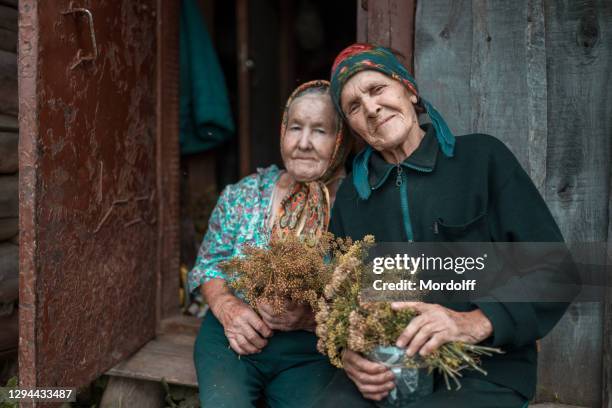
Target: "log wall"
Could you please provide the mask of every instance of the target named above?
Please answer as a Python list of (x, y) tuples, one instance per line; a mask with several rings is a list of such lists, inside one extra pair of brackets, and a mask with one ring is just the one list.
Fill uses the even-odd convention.
[[(600, 242), (609, 240), (612, 139), (612, 3), (608, 1), (534, 0), (428, 0), (417, 2), (415, 37), (415, 73), (421, 91), (443, 114), (456, 135), (482, 131), (496, 136), (508, 145), (531, 176), (569, 242)], [(538, 400), (593, 407), (610, 406), (610, 366), (603, 366), (602, 360), (610, 362), (611, 340), (603, 336), (604, 329), (611, 333), (612, 307), (604, 308), (601, 303), (579, 303), (571, 306), (563, 319), (542, 342), (539, 358)]]
[(18, 338), (17, 304), (18, 296), (18, 160), (18, 133), (17, 58), (17, 32), (18, 20), (17, 1), (5, 0), (0, 0), (0, 359), (5, 365), (12, 363), (6, 359), (14, 359)]

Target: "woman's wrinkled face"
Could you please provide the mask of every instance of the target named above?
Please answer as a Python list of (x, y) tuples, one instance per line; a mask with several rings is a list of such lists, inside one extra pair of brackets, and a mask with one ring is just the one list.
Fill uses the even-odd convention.
[(298, 181), (310, 181), (320, 178), (326, 170), (330, 162), (335, 147), (336, 116), (330, 96), (326, 94), (306, 94), (295, 99), (289, 108), (287, 125), (281, 146), (281, 153), (286, 170)]
[(341, 93), (341, 106), (350, 127), (370, 145), (378, 151), (390, 150), (399, 146), (407, 140), (408, 136), (415, 126), (418, 127), (418, 117), (414, 107), (417, 102), (417, 97), (398, 81), (391, 78), (377, 71), (366, 70), (358, 73), (351, 77), (344, 86)]

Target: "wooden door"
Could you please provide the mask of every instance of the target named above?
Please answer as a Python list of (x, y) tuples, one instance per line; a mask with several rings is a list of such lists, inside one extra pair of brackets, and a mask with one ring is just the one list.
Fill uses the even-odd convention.
[[(80, 386), (86, 384), (136, 350), (154, 336), (163, 301), (159, 291), (167, 269), (178, 254), (171, 255), (169, 241), (176, 242), (176, 187), (178, 164), (176, 111), (165, 108), (163, 96), (176, 107), (176, 84), (159, 80), (169, 72), (175, 74), (176, 55), (161, 55), (157, 33), (164, 43), (178, 40), (176, 35), (163, 36), (167, 22), (158, 17), (160, 9), (173, 10), (169, 3), (155, 0), (122, 1), (66, 0), (50, 1), (20, 0), (19, 62), (20, 116), (20, 381), (22, 386)], [(169, 17), (176, 19), (178, 12), (173, 11)], [(164, 110), (163, 117), (155, 113)]]

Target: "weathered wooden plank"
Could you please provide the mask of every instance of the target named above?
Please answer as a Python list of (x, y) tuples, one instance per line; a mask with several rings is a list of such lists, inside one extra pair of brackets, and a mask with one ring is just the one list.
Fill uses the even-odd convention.
[(505, 142), (515, 154), (525, 169), (530, 172), (528, 147), (529, 143), (528, 115), (526, 101), (528, 101), (526, 40), (525, 31), (527, 27), (527, 0), (509, 2), (500, 0), (493, 1), (481, 0), (473, 0), (472, 5), (473, 37), (470, 86), (471, 90), (472, 131), (491, 134)]
[[(416, 72), (421, 90), (439, 109), (457, 134), (475, 131), (489, 132), (505, 141), (517, 155), (547, 200), (567, 239), (573, 241), (605, 241), (604, 231), (607, 227), (608, 179), (611, 134), (610, 129), (610, 45), (604, 46), (604, 39), (610, 38), (609, 5), (591, 2), (558, 2), (535, 0), (508, 2), (475, 0), (466, 4), (439, 0), (418, 3), (416, 33)], [(591, 304), (574, 305), (551, 335), (542, 342), (539, 397), (549, 401), (553, 400), (587, 406), (599, 406), (597, 399), (590, 398), (600, 389), (601, 349), (601, 308)], [(593, 10), (594, 14), (584, 15), (584, 8)], [(576, 388), (577, 378), (584, 379)], [(573, 48), (569, 54), (562, 49)], [(467, 18), (460, 14), (467, 10)]]
[(11, 218), (0, 218), (0, 242), (7, 240), (14, 237), (18, 232), (18, 217), (13, 217)]
[(547, 129), (547, 83), (546, 62), (545, 29), (543, 6), (543, 0), (527, 0), (526, 54), (527, 119), (528, 139), (527, 159), (531, 178), (541, 194), (544, 194), (546, 171), (547, 142), (548, 138)]
[(18, 133), (12, 132), (0, 132), (0, 174), (11, 174), (17, 172), (18, 168)]
[(107, 374), (113, 376), (117, 376), (152, 381), (160, 381), (163, 377), (168, 383), (198, 387), (193, 359), (193, 345), (195, 341), (195, 335), (186, 335), (174, 334), (162, 334), (149, 342), (135, 354), (111, 369)]
[(18, 255), (19, 247), (9, 243), (0, 243), (0, 303), (6, 303), (14, 301), (18, 298), (18, 283), (19, 264), (18, 266), (19, 259)]
[(0, 50), (0, 88), (3, 92), (0, 92), (0, 114), (17, 115), (18, 111), (17, 73), (17, 54), (12, 52), (4, 51)]
[(18, 178), (15, 174), (11, 176), (0, 176), (0, 218), (18, 217), (18, 212), (19, 199), (18, 194)]
[(177, 314), (177, 315), (163, 319), (160, 323), (160, 327), (159, 330), (160, 334), (184, 334), (189, 335), (196, 336), (200, 327), (201, 323), (201, 319), (196, 318), (195, 316), (190, 316), (181, 314)]
[(612, 215), (612, 166), (610, 166), (609, 179), (609, 209), (608, 214), (609, 218), (608, 222), (607, 247), (607, 266), (606, 270), (607, 276), (606, 283), (607, 281), (606, 300), (604, 308), (603, 346), (602, 344), (603, 351), (602, 366), (603, 364), (602, 377), (602, 407), (607, 408), (612, 408)]
[(422, 95), (427, 99), (442, 113), (450, 128), (457, 135), (471, 133), (470, 74), (472, 43), (472, 31), (471, 0), (417, 1), (417, 10), (415, 32), (415, 75)]
[[(612, 57), (612, 48), (608, 39), (612, 37), (612, 5), (608, 2), (586, 1), (580, 2), (548, 0), (544, 1), (548, 86), (548, 136), (545, 198), (567, 241), (574, 242), (606, 241), (609, 221), (608, 214), (610, 159), (612, 132), (610, 113), (612, 87), (610, 64)], [(557, 400), (564, 403), (591, 406), (601, 406), (602, 363), (602, 303), (579, 303), (572, 306), (560, 323), (543, 342), (539, 360), (539, 399)], [(603, 262), (603, 259), (593, 259), (593, 263)]]
[(111, 377), (106, 387), (100, 404), (100, 408), (114, 408), (119, 407), (142, 408), (161, 408), (167, 405), (164, 403), (165, 391), (161, 383), (156, 382), (136, 380), (128, 378)]
[(37, 87), (39, 47), (38, 24), (38, 12), (36, 2), (22, 1), (19, 23), (21, 27), (19, 35), (19, 90), (21, 110), (20, 121), (20, 174), (22, 185), (20, 203), (20, 226), (24, 244), (20, 244), (20, 278), (23, 283), (20, 288), (19, 299), (21, 309), (19, 315), (19, 335), (22, 346), (19, 350), (19, 375), (20, 385), (37, 384), (36, 375), (39, 367), (35, 348), (28, 346), (36, 341), (36, 294), (37, 274), (35, 273), (37, 262), (38, 243), (35, 230), (36, 220), (35, 204), (38, 200), (36, 168), (39, 154), (37, 140), (39, 111), (37, 103)]
[(517, 155), (525, 168), (535, 176), (540, 187), (545, 173), (546, 137), (546, 64), (544, 49), (544, 33), (543, 14), (538, 5), (539, 0), (526, 0), (518, 2), (482, 1), (441, 1), (419, 2), (417, 6), (416, 46), (415, 68), (421, 91), (443, 114), (452, 130), (458, 135), (474, 132), (490, 133), (504, 141)]

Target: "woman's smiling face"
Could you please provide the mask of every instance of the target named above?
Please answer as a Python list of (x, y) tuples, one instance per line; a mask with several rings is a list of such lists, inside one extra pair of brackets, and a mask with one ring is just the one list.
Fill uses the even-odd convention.
[(285, 167), (290, 175), (297, 181), (310, 181), (320, 178), (325, 173), (333, 154), (336, 138), (336, 125), (337, 117), (329, 94), (311, 93), (300, 96), (293, 101), (289, 109), (287, 124), (281, 145), (281, 153)]
[(414, 128), (419, 126), (418, 117), (414, 106), (417, 102), (417, 97), (398, 81), (374, 70), (366, 70), (357, 73), (348, 80), (342, 89), (340, 101), (343, 112), (350, 127), (376, 150), (381, 151), (391, 150), (399, 146), (406, 141), (410, 133)]

